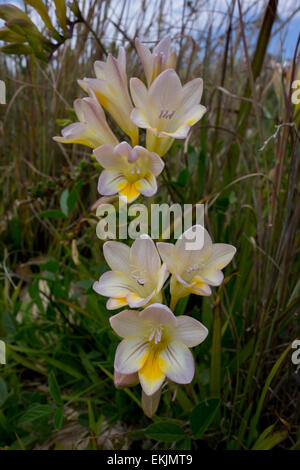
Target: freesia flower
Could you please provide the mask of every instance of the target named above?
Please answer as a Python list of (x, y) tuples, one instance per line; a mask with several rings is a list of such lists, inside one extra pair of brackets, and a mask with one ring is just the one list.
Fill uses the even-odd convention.
[(171, 51), (171, 39), (169, 35), (159, 42), (152, 52), (136, 38), (135, 43), (137, 51), (143, 65), (144, 70), (148, 86), (150, 86), (156, 77), (163, 71), (169, 68), (175, 68), (177, 59), (175, 51)]
[(140, 194), (146, 196), (151, 196), (156, 193), (157, 189), (156, 177), (160, 174), (164, 167), (164, 163), (158, 155), (140, 146), (131, 147), (128, 143), (123, 142), (115, 147), (111, 145), (104, 145), (98, 148), (93, 152), (97, 160), (105, 169), (99, 177), (98, 188), (99, 193), (103, 195), (112, 195), (118, 193), (129, 203), (135, 200)]
[(80, 122), (73, 123), (69, 125), (62, 130), (62, 137), (60, 136), (52, 137), (55, 141), (63, 143), (76, 143), (85, 145), (92, 148), (96, 148), (105, 143), (116, 145), (118, 144), (118, 140), (111, 130), (107, 123), (105, 115), (102, 108), (95, 97), (87, 97), (82, 99), (76, 99), (74, 102), (74, 108), (77, 116)]
[[(184, 232), (174, 245), (170, 243), (161, 242), (157, 243), (157, 247), (162, 259), (166, 264), (172, 275), (170, 284), (171, 300), (171, 308), (174, 308), (179, 299), (192, 293), (198, 295), (207, 296), (211, 295), (211, 288), (208, 286), (217, 286), (222, 283), (224, 276), (221, 270), (231, 261), (237, 249), (231, 245), (219, 243), (213, 244), (208, 232), (200, 225), (195, 225)], [(192, 242), (193, 234), (198, 233), (198, 238), (203, 240), (203, 246), (196, 249), (188, 249), (188, 244)]]
[(206, 338), (208, 331), (200, 322), (191, 317), (185, 316), (176, 317), (168, 307), (159, 303), (155, 303), (138, 312), (131, 310), (125, 310), (109, 319), (113, 330), (124, 340), (117, 346), (114, 365), (115, 370), (120, 373), (127, 374), (138, 372), (140, 383), (145, 394), (151, 396), (159, 390), (165, 378), (180, 384), (186, 384), (192, 381), (194, 374), (194, 363), (193, 356), (189, 349), (199, 344)]
[(139, 78), (132, 78), (130, 82), (131, 92), (135, 107), (131, 114), (131, 120), (139, 127), (147, 129), (146, 144), (147, 150), (158, 153), (161, 157), (166, 153), (172, 144), (174, 139), (185, 139), (192, 125), (199, 121), (206, 111), (205, 107), (199, 104), (202, 95), (203, 87), (203, 82), (201, 78), (197, 78), (189, 82), (182, 87), (180, 80), (176, 72), (172, 69), (167, 69), (156, 78), (148, 90)]
[(133, 145), (138, 144), (138, 129), (129, 118), (133, 107), (129, 93), (126, 70), (126, 57), (124, 48), (120, 47), (117, 60), (110, 53), (106, 62), (102, 61), (96, 61), (94, 65), (95, 72), (97, 79), (87, 78), (78, 81), (79, 85), (88, 93), (94, 92), (100, 103), (111, 115), (125, 133), (130, 136)]
[(161, 302), (162, 297), (161, 293), (161, 289), (168, 275), (166, 266), (161, 264), (161, 260), (153, 241), (149, 236), (143, 234), (133, 242), (131, 248), (122, 242), (109, 241), (105, 242), (103, 246), (104, 257), (111, 270), (103, 274), (98, 281), (94, 283), (93, 288), (99, 294), (109, 297), (107, 304), (107, 309), (111, 310), (116, 309), (128, 304), (131, 308), (138, 308), (150, 303)]

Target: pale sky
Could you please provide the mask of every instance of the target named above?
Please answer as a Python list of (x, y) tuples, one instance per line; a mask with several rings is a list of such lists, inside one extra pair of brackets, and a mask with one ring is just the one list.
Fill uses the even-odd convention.
[[(282, 54), (282, 59), (287, 59), (292, 57), (300, 29), (300, 0), (279, 0), (279, 7), (278, 11), (281, 20), (288, 18), (291, 13), (299, 7), (299, 11), (288, 24), (284, 30), (284, 34), (280, 33), (273, 38), (269, 46), (269, 52), (281, 56)], [(224, 19), (228, 6), (232, 4), (231, 0), (205, 0), (201, 9), (201, 14), (198, 15), (196, 25), (198, 31), (202, 31), (208, 19), (213, 13), (214, 21), (214, 26), (218, 32), (226, 27), (226, 18)], [(172, 25), (171, 35), (177, 35), (180, 31), (180, 21), (184, 0), (164, 0), (165, 20)], [(133, 34), (135, 21), (141, 11), (141, 6), (144, 0), (129, 0), (128, 18), (130, 24), (126, 26), (126, 31), (129, 36)], [(250, 8), (248, 16), (258, 17), (262, 12), (267, 0), (242, 0), (242, 7), (244, 11)], [(110, 16), (112, 20), (116, 20), (124, 2), (117, 0), (111, 0)], [(146, 2), (149, 6), (145, 20), (149, 22), (157, 4), (156, 0), (149, 0)], [(0, 0), (0, 4), (5, 3), (20, 5), (24, 3), (20, 0), (9, 1), (5, 0)], [(152, 27), (153, 40), (157, 40), (155, 32), (156, 26), (155, 23)], [(233, 18), (238, 19), (238, 10), (236, 6)], [(35, 21), (40, 21), (38, 15), (31, 18)], [(278, 28), (279, 23), (276, 23), (273, 28), (273, 32)], [(152, 40), (151, 36), (146, 38)], [(109, 37), (109, 28), (107, 35)], [(142, 36), (141, 39), (147, 39)]]

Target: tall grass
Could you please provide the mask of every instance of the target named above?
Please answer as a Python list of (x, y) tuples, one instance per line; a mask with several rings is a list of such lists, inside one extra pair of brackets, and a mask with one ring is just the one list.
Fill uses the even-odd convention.
[[(81, 94), (76, 79), (92, 75), (93, 61), (125, 44), (128, 56), (128, 76), (140, 76), (142, 72), (133, 45), (135, 35), (153, 45), (169, 32), (179, 50), (178, 69), (184, 82), (200, 75), (204, 80), (204, 103), (209, 109), (204, 119), (195, 127), (186, 145), (177, 144), (166, 159), (166, 179), (160, 181), (159, 201), (205, 203), (206, 226), (216, 240), (236, 246), (238, 251), (231, 268), (227, 268), (225, 280), (210, 298), (192, 297), (178, 304), (177, 313), (186, 311), (203, 322), (209, 330), (209, 337), (196, 354), (196, 374), (192, 385), (166, 388), (156, 421), (166, 420), (182, 427), (185, 436), (170, 445), (175, 448), (216, 448), (241, 449), (282, 447), (300, 449), (299, 402), (299, 375), (291, 361), (291, 342), (299, 337), (300, 284), (299, 279), (300, 208), (299, 193), (300, 119), (295, 115), (290, 93), (284, 92), (283, 81), (279, 100), (273, 85), (273, 59), (267, 51), (274, 30), (289, 26), (277, 16), (277, 0), (264, 1), (262, 12), (256, 2), (231, 2), (218, 28), (218, 6), (197, 0), (181, 3), (160, 1), (154, 10), (150, 1), (135, 2), (123, 0), (113, 14), (111, 1), (80, 3), (84, 21), (75, 25), (72, 38), (65, 41), (46, 64), (33, 57), (0, 56), (2, 78), (7, 84), (8, 105), (1, 107), (1, 245), (2, 271), (0, 336), (7, 342), (8, 363), (0, 368), (0, 447), (5, 448), (133, 448), (169, 448), (170, 444), (157, 443), (148, 429), (150, 422), (141, 412), (140, 389), (115, 390), (112, 379), (113, 359), (117, 339), (110, 331), (104, 299), (91, 290), (92, 282), (107, 269), (95, 231), (97, 220), (93, 206), (98, 197), (96, 189), (98, 170), (90, 152), (80, 146), (63, 147), (52, 141), (66, 120), (75, 120), (71, 103)], [(212, 408), (209, 422), (203, 432), (199, 429), (205, 415), (205, 403)], [(66, 217), (44, 217), (49, 209), (65, 212)], [(297, 43), (291, 64), (295, 74), (299, 51)], [(64, 201), (69, 194), (67, 208)]]

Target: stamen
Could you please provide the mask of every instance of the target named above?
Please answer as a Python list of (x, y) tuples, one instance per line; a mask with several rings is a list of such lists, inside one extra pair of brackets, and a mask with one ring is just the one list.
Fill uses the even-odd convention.
[(138, 283), (138, 284), (143, 286), (145, 284), (145, 280), (141, 278), (138, 276), (132, 275), (132, 278), (136, 280)]
[(162, 333), (163, 329), (162, 327), (154, 327), (152, 330), (148, 340), (149, 340), (150, 343), (153, 339), (154, 337), (154, 343), (157, 344), (161, 341), (162, 337)]
[(174, 110), (170, 112), (169, 111), (168, 109), (164, 110), (162, 109), (160, 113), (159, 118), (167, 119), (171, 119), (174, 115), (176, 111)]
[(200, 271), (200, 267), (193, 267), (186, 270), (187, 273), (191, 273), (196, 271)]
[(159, 343), (161, 341), (162, 333), (161, 329), (159, 329), (156, 334), (155, 339), (155, 344)]
[(152, 332), (149, 337), (149, 341), (150, 343), (153, 338), (155, 334), (155, 329), (153, 329)]

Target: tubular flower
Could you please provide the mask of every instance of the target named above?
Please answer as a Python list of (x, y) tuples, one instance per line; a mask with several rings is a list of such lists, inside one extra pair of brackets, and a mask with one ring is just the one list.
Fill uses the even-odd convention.
[(100, 103), (111, 115), (125, 133), (130, 136), (134, 146), (138, 143), (138, 128), (134, 125), (130, 119), (130, 115), (133, 107), (128, 90), (128, 86), (126, 70), (126, 57), (124, 48), (119, 48), (118, 60), (109, 54), (106, 62), (100, 61), (95, 61), (94, 68), (97, 79), (87, 78), (78, 81), (79, 85), (88, 93), (94, 92)]
[(160, 73), (169, 68), (175, 68), (177, 59), (175, 51), (171, 51), (170, 47), (171, 45), (171, 39), (169, 35), (167, 37), (160, 41), (156, 47), (155, 46), (152, 52), (145, 46), (136, 38), (135, 43), (137, 51), (143, 65), (144, 70), (148, 86), (150, 86), (153, 81)]
[(112, 241), (105, 242), (103, 246), (104, 257), (112, 271), (105, 272), (98, 281), (94, 283), (93, 288), (99, 294), (109, 297), (107, 304), (107, 310), (113, 310), (128, 304), (132, 308), (138, 308), (150, 303), (160, 302), (162, 298), (161, 289), (168, 275), (166, 266), (161, 264), (160, 258), (154, 243), (148, 235), (142, 235), (129, 247), (123, 243)]
[(156, 193), (157, 189), (156, 177), (163, 171), (164, 164), (160, 157), (156, 154), (151, 152), (140, 146), (131, 147), (128, 143), (123, 142), (115, 147), (111, 145), (104, 145), (98, 148), (94, 151), (97, 161), (106, 169), (100, 174), (98, 185), (98, 190), (100, 194), (109, 196), (118, 193), (130, 204), (134, 200), (141, 194), (145, 196), (151, 196)]
[(199, 104), (202, 95), (203, 87), (203, 82), (201, 78), (197, 78), (189, 82), (182, 87), (180, 80), (176, 72), (172, 69), (167, 69), (158, 76), (151, 85), (149, 89), (137, 78), (132, 78), (130, 82), (131, 92), (135, 107), (131, 114), (131, 120), (139, 127), (147, 129), (146, 146), (149, 151), (157, 152), (161, 157), (166, 153), (172, 144), (174, 139), (185, 139), (192, 125), (199, 121), (206, 111), (205, 107)]
[(105, 143), (116, 145), (118, 144), (118, 140), (111, 130), (107, 123), (105, 115), (102, 108), (95, 97), (87, 97), (82, 99), (78, 99), (74, 101), (74, 108), (77, 116), (80, 122), (73, 123), (69, 125), (62, 130), (62, 136), (56, 136), (52, 138), (56, 141), (63, 143), (76, 143), (85, 145), (92, 148), (96, 148)]
[[(211, 295), (211, 290), (209, 286), (217, 286), (222, 283), (224, 276), (221, 270), (231, 261), (237, 249), (231, 245), (218, 243), (213, 244), (208, 232), (200, 225), (195, 225), (184, 232), (177, 241), (175, 245), (162, 242), (156, 244), (162, 259), (166, 264), (172, 275), (170, 284), (171, 300), (171, 308), (174, 308), (179, 299), (192, 293), (198, 295), (207, 296)], [(198, 234), (198, 237), (204, 242), (196, 249), (189, 249), (188, 244), (192, 241), (193, 234)]]
[(110, 323), (113, 329), (123, 340), (117, 347), (115, 358), (114, 367), (117, 372), (123, 374), (131, 374), (138, 372), (139, 379), (144, 393), (149, 396), (153, 395), (160, 389), (165, 377), (177, 383), (186, 384), (192, 381), (194, 374), (194, 363), (193, 356), (189, 349), (199, 344), (206, 338), (208, 331), (200, 322), (191, 317), (183, 316), (176, 317), (167, 306), (156, 303), (147, 307), (141, 312), (126, 310), (110, 318)]

